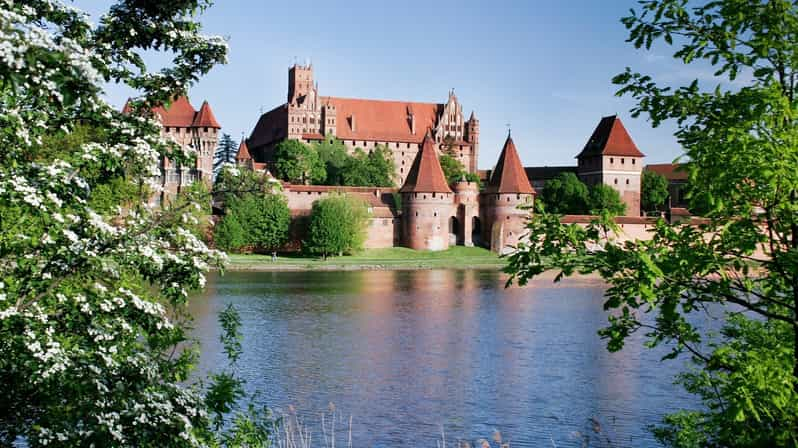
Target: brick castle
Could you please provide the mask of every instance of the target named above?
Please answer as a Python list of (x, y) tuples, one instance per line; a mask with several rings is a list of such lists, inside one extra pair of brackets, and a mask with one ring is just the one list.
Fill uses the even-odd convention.
[[(450, 90), (446, 103), (430, 103), (344, 98), (320, 95), (311, 66), (295, 65), (289, 68), (287, 101), (260, 116), (249, 137), (241, 142), (236, 159), (238, 165), (266, 173), (274, 161), (274, 148), (280, 142), (291, 138), (308, 144), (332, 135), (341, 140), (350, 151), (360, 148), (367, 152), (379, 144), (391, 149), (396, 168), (395, 178), (400, 188), (317, 186), (283, 183), (283, 190), (294, 218), (309, 214), (314, 200), (342, 191), (365, 199), (371, 213), (366, 248), (404, 246), (416, 249), (443, 250), (452, 245), (479, 245), (500, 252), (517, 243), (523, 234), (529, 207), (547, 180), (564, 171), (573, 172), (588, 185), (603, 183), (617, 190), (627, 206), (627, 216), (618, 220), (633, 233), (643, 232), (653, 222), (640, 216), (640, 193), (644, 154), (637, 148), (618, 116), (603, 117), (576, 159), (576, 166), (550, 167), (523, 167), (513, 138), (508, 135), (496, 164), (491, 170), (478, 170), (479, 122), (474, 111), (466, 120), (457, 96)], [(207, 102), (196, 112), (186, 98), (179, 98), (168, 109), (154, 110), (164, 124), (164, 132), (181, 144), (199, 145), (198, 159), (195, 167), (175, 167), (164, 160), (162, 182), (170, 193), (190, 181), (210, 179), (213, 151), (217, 144), (219, 126)], [(438, 159), (443, 145), (454, 150), (455, 155), (469, 172), (479, 174), (485, 187), (480, 191), (476, 183), (463, 181), (448, 185)], [(397, 209), (394, 197), (401, 194), (401, 209)]]

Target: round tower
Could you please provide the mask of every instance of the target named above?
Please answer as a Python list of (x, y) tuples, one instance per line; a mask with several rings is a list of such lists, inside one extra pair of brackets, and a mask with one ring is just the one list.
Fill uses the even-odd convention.
[(416, 250), (444, 250), (449, 248), (450, 225), (454, 216), (454, 194), (447, 184), (435, 151), (433, 141), (428, 132), (424, 139), (421, 150), (416, 157), (405, 182), (401, 189), (403, 209), (402, 235), (403, 245)]
[(483, 229), (482, 236), (484, 241), (489, 243), (490, 249), (496, 252), (503, 253), (509, 250), (519, 242), (526, 232), (526, 226), (534, 200), (535, 192), (528, 179), (522, 165), (513, 141), (509, 134), (495, 168), (492, 173), (489, 183), (482, 197), (483, 201), (483, 216), (486, 224)]

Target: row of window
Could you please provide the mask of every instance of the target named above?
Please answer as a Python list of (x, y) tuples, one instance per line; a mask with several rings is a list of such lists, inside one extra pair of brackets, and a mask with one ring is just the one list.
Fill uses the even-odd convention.
[[(173, 129), (175, 133), (188, 133), (189, 129), (193, 129), (194, 128), (178, 127), (165, 127), (165, 132), (170, 133)], [(205, 127), (203, 128), (204, 132), (209, 132), (209, 128), (213, 130), (211, 132), (215, 133), (217, 129), (213, 128)]]
[[(636, 159), (632, 158), (631, 160), (631, 164), (635, 165), (636, 163)], [(621, 164), (625, 164), (625, 158), (621, 158), (620, 161)], [(614, 158), (611, 157), (610, 160), (610, 164), (613, 164), (614, 162)]]

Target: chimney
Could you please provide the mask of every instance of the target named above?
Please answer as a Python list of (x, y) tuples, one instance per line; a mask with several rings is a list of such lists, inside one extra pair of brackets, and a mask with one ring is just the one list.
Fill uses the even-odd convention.
[(407, 112), (411, 131), (412, 135), (416, 133), (416, 129), (415, 118), (412, 107), (413, 106), (409, 105), (407, 107)]
[(353, 113), (349, 118), (350, 118), (350, 125), (352, 132), (354, 132), (356, 131), (356, 127), (355, 116)]

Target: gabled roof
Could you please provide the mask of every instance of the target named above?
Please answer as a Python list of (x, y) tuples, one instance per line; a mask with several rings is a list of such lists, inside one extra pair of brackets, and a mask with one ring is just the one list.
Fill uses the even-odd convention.
[(603, 117), (580, 154), (575, 157), (580, 158), (590, 156), (606, 155), (636, 157), (644, 157), (644, 153), (640, 152), (623, 125), (620, 119), (614, 114), (613, 116)]
[(422, 148), (418, 153), (411, 167), (405, 182), (400, 191), (405, 192), (450, 193), (452, 192), (448, 185), (436, 153), (433, 140), (428, 131), (423, 140)]
[(522, 165), (512, 138), (508, 135), (496, 166), (492, 173), (486, 192), (491, 193), (515, 193), (534, 194), (535, 192), (531, 185)]
[(174, 127), (191, 127), (193, 123), (196, 112), (186, 96), (179, 96), (167, 107), (161, 106), (157, 106), (152, 109), (153, 113), (159, 117), (163, 126)]
[(248, 160), (252, 159), (252, 158), (245, 140), (242, 139), (241, 143), (240, 143), (236, 157), (236, 160)]
[[(421, 142), (425, 136), (420, 132), (426, 129), (435, 127), (438, 114), (444, 105), (430, 103), (341, 98), (334, 97), (321, 97), (321, 102), (336, 107), (336, 137), (343, 140), (359, 140), (405, 142)], [(410, 116), (412, 112), (416, 133), (412, 132)], [(354, 130), (350, 118), (354, 117)]]
[(667, 163), (665, 164), (650, 164), (645, 166), (644, 170), (654, 172), (663, 176), (669, 180), (688, 180), (688, 173), (685, 164), (679, 164)]
[(193, 121), (193, 127), (209, 127), (219, 129), (221, 129), (221, 126), (216, 119), (207, 101), (204, 101), (200, 109), (196, 114)]

